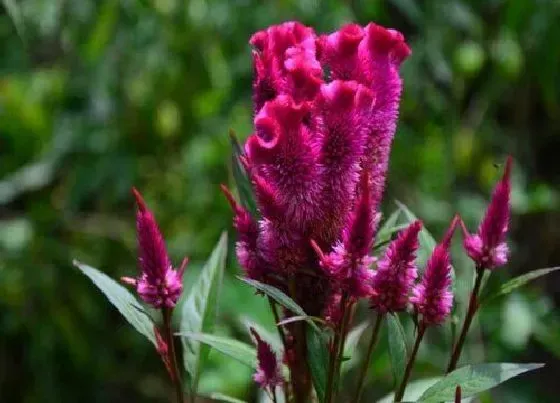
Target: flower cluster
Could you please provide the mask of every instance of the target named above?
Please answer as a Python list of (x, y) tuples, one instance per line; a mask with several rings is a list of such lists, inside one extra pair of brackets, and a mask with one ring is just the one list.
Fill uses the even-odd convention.
[(318, 35), (310, 28), (296, 22), (288, 22), (257, 33), (252, 37), (255, 76), (253, 86), (255, 115), (254, 120), (255, 132), (246, 140), (244, 160), (256, 197), (260, 218), (256, 221), (228, 195), (236, 216), (234, 224), (239, 234), (237, 249), (238, 258), (248, 276), (287, 290), (290, 281), (298, 284), (294, 297), (309, 314), (316, 315), (329, 311), (329, 301), (340, 301), (340, 292), (354, 298), (366, 296), (371, 290), (373, 257), (369, 256), (379, 218), (378, 209), (384, 189), (390, 149), (395, 130), (402, 84), (399, 74), (399, 65), (411, 53), (401, 33), (372, 23), (364, 27), (352, 23), (331, 34)]

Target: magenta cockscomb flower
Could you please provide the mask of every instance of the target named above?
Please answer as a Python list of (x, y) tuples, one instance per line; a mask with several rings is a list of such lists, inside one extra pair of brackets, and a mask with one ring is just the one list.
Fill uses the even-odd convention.
[[(246, 140), (244, 161), (255, 195), (260, 218), (256, 221), (239, 208), (226, 191), (235, 212), (235, 225), (239, 233), (237, 249), (238, 259), (249, 276), (281, 288), (288, 293), (288, 283), (297, 284), (292, 296), (311, 315), (320, 315), (342, 290), (356, 297), (370, 293), (372, 259), (368, 254), (373, 240), (379, 205), (383, 191), (390, 149), (395, 130), (402, 85), (398, 67), (410, 52), (401, 33), (372, 24), (365, 26), (349, 25), (332, 34), (319, 36), (310, 28), (296, 22), (287, 22), (256, 33), (252, 38), (254, 66), (253, 98), (255, 111), (254, 133)], [(367, 178), (367, 191), (363, 191), (359, 178)]]
[(509, 227), (510, 215), (510, 198), (511, 186), (510, 181), (512, 162), (512, 158), (508, 157), (505, 167), (504, 173), (502, 178), (494, 190), (491, 201), (483, 219), (480, 224), (477, 233), (470, 235), (463, 222), (461, 222), (464, 236), (464, 247), (470, 258), (474, 261), (478, 268), (486, 269), (490, 269), (507, 264), (509, 249), (505, 239)]
[(442, 242), (436, 246), (427, 262), (422, 279), (413, 289), (413, 294), (410, 299), (417, 313), (422, 314), (422, 323), (425, 325), (435, 325), (443, 323), (450, 313), (453, 302), (453, 295), (450, 288), (452, 283), (451, 272), (451, 259), (449, 250), (451, 239), (459, 217), (455, 217)]
[(372, 308), (381, 313), (405, 311), (413, 284), (417, 276), (417, 268), (415, 263), (416, 253), (419, 247), (418, 235), (422, 227), (422, 221), (416, 221), (400, 232), (396, 239), (391, 242), (387, 248), (384, 256), (378, 263), (372, 287), (374, 294), (370, 299)]
[(141, 299), (155, 308), (173, 308), (177, 302), (182, 292), (182, 276), (187, 263), (187, 259), (183, 260), (181, 267), (177, 270), (173, 269), (171, 262), (168, 255), (164, 239), (152, 213), (147, 207), (139, 192), (133, 188), (133, 193), (138, 204), (137, 217), (137, 234), (139, 253), (139, 265), (141, 269), (141, 275), (136, 279), (123, 276), (122, 281), (135, 286)]
[(261, 338), (254, 328), (250, 327), (250, 331), (254, 339), (257, 346), (257, 354), (258, 368), (253, 378), (255, 382), (257, 382), (262, 389), (270, 388), (271, 390), (275, 387), (282, 384), (283, 380), (281, 372), (281, 368), (277, 359), (276, 355), (269, 344), (261, 339)]

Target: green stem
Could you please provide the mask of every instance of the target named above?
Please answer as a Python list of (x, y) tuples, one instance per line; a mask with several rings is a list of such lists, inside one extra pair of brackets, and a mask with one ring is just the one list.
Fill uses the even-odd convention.
[(326, 389), (325, 403), (332, 403), (334, 395), (335, 383), (335, 371), (336, 371), (339, 352), (344, 336), (342, 333), (344, 325), (346, 315), (347, 301), (348, 298), (346, 294), (342, 298), (341, 302), (342, 310), (342, 318), (339, 324), (338, 329), (335, 330), (335, 334), (330, 353), (329, 366)]
[(425, 324), (421, 323), (419, 324), (417, 336), (415, 341), (414, 346), (408, 361), (403, 378), (398, 390), (395, 395), (395, 402), (400, 402), (404, 395), (406, 387), (410, 377), (412, 368), (418, 351), (419, 347), (424, 335), (426, 328)]
[(371, 359), (372, 354), (378, 340), (381, 327), (384, 316), (383, 314), (378, 314), (373, 328), (366, 355), (365, 359), (362, 365), (358, 379), (358, 383), (355, 395), (352, 402), (357, 403), (359, 402), (363, 391), (363, 388), (365, 384), (365, 380)]
[(447, 373), (452, 372), (456, 367), (460, 357), (470, 326), (479, 306), (478, 298), (484, 274), (484, 268), (477, 268), (476, 280), (471, 294), (464, 323), (458, 340), (454, 347), (446, 372)]
[(162, 309), (164, 329), (170, 351), (169, 352), (169, 357), (171, 361), (171, 370), (173, 374), (173, 381), (175, 389), (176, 395), (177, 403), (183, 403), (184, 399), (181, 376), (178, 364), (177, 359), (173, 335), (172, 329), (171, 316), (172, 311), (168, 308), (164, 308)]

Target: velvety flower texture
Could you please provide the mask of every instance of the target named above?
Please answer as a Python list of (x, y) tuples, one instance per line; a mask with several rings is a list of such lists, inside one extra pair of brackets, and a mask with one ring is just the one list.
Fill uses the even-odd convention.
[(273, 389), (274, 387), (282, 384), (283, 380), (279, 363), (276, 356), (271, 347), (267, 342), (263, 341), (255, 329), (251, 327), (250, 331), (254, 339), (257, 346), (257, 355), (258, 367), (253, 379), (258, 383), (261, 388), (265, 389), (269, 388)]
[(414, 287), (410, 301), (414, 306), (417, 312), (422, 315), (422, 323), (425, 325), (435, 325), (443, 323), (450, 313), (453, 302), (453, 295), (450, 288), (452, 283), (451, 274), (451, 259), (449, 250), (452, 236), (458, 222), (458, 217), (455, 218), (441, 243), (436, 246), (426, 264), (425, 270), (421, 282)]
[(417, 276), (417, 268), (415, 263), (416, 253), (419, 247), (418, 235), (422, 227), (421, 221), (415, 221), (405, 229), (401, 231), (397, 238), (390, 243), (386, 250), (384, 258), (378, 264), (373, 283), (373, 288), (374, 294), (371, 298), (371, 306), (380, 313), (404, 311), (406, 309), (413, 284)]
[(181, 295), (182, 289), (182, 276), (188, 259), (185, 259), (178, 270), (174, 270), (168, 255), (164, 240), (153, 214), (147, 207), (143, 199), (137, 190), (132, 189), (138, 205), (137, 218), (137, 234), (139, 253), (139, 263), (141, 270), (141, 275), (136, 279), (125, 277), (121, 279), (126, 283), (136, 286), (137, 292), (141, 299), (155, 308), (173, 308)]
[(377, 212), (384, 188), (391, 143), (394, 135), (402, 86), (398, 71), (401, 63), (410, 53), (402, 35), (396, 31), (371, 23), (365, 27), (350, 24), (331, 34), (318, 36), (312, 29), (297, 22), (288, 22), (259, 32), (252, 37), (255, 76), (253, 86), (255, 132), (246, 140), (244, 161), (256, 196), (260, 218), (256, 221), (230, 198), (236, 216), (234, 224), (239, 234), (237, 255), (248, 276), (287, 290), (290, 283), (298, 285), (291, 288), (293, 296), (310, 315), (318, 315), (328, 308), (329, 301), (338, 301), (341, 291), (357, 297), (367, 294), (373, 260), (368, 254), (373, 241), (379, 216)]
[(476, 263), (477, 267), (485, 269), (490, 269), (507, 264), (509, 249), (505, 239), (509, 227), (510, 215), (510, 196), (511, 188), (510, 179), (512, 162), (512, 158), (508, 157), (505, 167), (504, 173), (502, 178), (494, 190), (491, 201), (484, 217), (481, 222), (477, 233), (470, 235), (461, 221), (464, 237), (464, 248), (471, 259)]

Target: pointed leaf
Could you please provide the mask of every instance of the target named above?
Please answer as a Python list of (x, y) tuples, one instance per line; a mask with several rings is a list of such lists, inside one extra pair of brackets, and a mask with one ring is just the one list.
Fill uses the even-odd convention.
[(304, 310), (291, 298), (278, 288), (262, 283), (256, 280), (251, 279), (242, 277), (237, 277), (242, 281), (251, 286), (255, 288), (259, 291), (270, 297), (275, 301), (298, 316), (302, 316), (303, 317), (307, 316)]
[(156, 346), (155, 334), (153, 330), (154, 324), (145, 312), (143, 307), (131, 293), (127, 289), (105, 274), (94, 268), (86, 265), (74, 260), (73, 264), (95, 284), (105, 295), (108, 299), (119, 311), (128, 322), (139, 332), (145, 336)]
[(234, 403), (247, 403), (244, 401), (227, 395), (220, 393), (216, 392), (209, 395), (211, 399), (223, 402)]
[(425, 391), (418, 401), (428, 403), (435, 403), (445, 401), (453, 401), (455, 394), (456, 385), (461, 385), (462, 397), (468, 397), (492, 388), (505, 381), (520, 374), (540, 368), (545, 364), (525, 364), (503, 363), (483, 363), (485, 364), (468, 365), (452, 372), (447, 375)]
[(360, 357), (362, 352), (358, 348), (358, 344), (365, 331), (369, 325), (369, 321), (365, 321), (358, 325), (349, 331), (344, 345), (344, 350), (343, 357), (346, 358), (343, 362), (341, 368), (341, 372), (345, 373), (355, 367), (359, 362)]
[(327, 373), (329, 364), (328, 349), (328, 341), (325, 333), (315, 330), (310, 326), (306, 326), (307, 348), (307, 357), (313, 383), (319, 402), (322, 403), (325, 401), (327, 378)]
[(294, 316), (286, 318), (277, 323), (277, 326), (282, 326), (299, 321), (314, 322), (324, 325), (327, 324), (325, 320), (319, 317), (313, 316), (304, 315), (302, 316)]
[(16, 29), (18, 35), (23, 42), (25, 42), (22, 15), (20, 7), (15, 0), (2, 0), (5, 9), (12, 21)]
[(243, 154), (243, 150), (234, 132), (230, 129), (230, 139), (232, 147), (232, 171), (234, 179), (239, 195), (242, 206), (254, 216), (258, 216), (258, 213), (252, 190), (251, 183), (245, 168), (241, 162), (240, 158)]
[(378, 230), (376, 238), (376, 246), (388, 242), (391, 238), (392, 234), (396, 231), (398, 219), (400, 218), (402, 211), (399, 206), (384, 222), (380, 229)]
[(388, 340), (389, 352), (394, 380), (395, 386), (400, 384), (405, 370), (407, 359), (407, 353), (406, 338), (404, 330), (398, 316), (395, 314), (386, 315), (388, 327)]
[(556, 267), (546, 268), (534, 270), (520, 276), (514, 278), (504, 283), (496, 293), (483, 299), (482, 303), (485, 303), (498, 297), (509, 294), (516, 289), (523, 286), (528, 283), (538, 278), (549, 274), (560, 269), (560, 266)]
[(243, 317), (239, 319), (243, 325), (244, 329), (249, 333), (249, 328), (253, 327), (263, 340), (270, 344), (274, 351), (279, 352), (283, 351), (283, 345), (280, 337), (276, 328), (274, 328), (274, 331), (271, 331), (267, 328), (253, 321), (247, 317)]
[[(434, 377), (432, 378), (426, 378), (413, 381), (408, 383), (406, 389), (402, 402), (416, 402), (423, 392), (433, 385), (442, 378), (440, 377)], [(394, 403), (395, 392), (391, 392), (376, 402), (379, 403)]]
[[(227, 234), (223, 232), (209, 259), (202, 270), (187, 299), (182, 307), (180, 323), (180, 332), (185, 333), (209, 333), (213, 330), (216, 314), (217, 301), (222, 280), (227, 252)], [(185, 368), (190, 377), (192, 389), (196, 391), (200, 373), (208, 354), (208, 347), (200, 345), (198, 340), (191, 338), (183, 338), (183, 359)]]
[(256, 369), (257, 367), (257, 353), (254, 347), (240, 341), (226, 337), (203, 333), (198, 333), (182, 332), (177, 334), (183, 339), (186, 339), (202, 343), (214, 349), (235, 359), (241, 363), (251, 368)]

